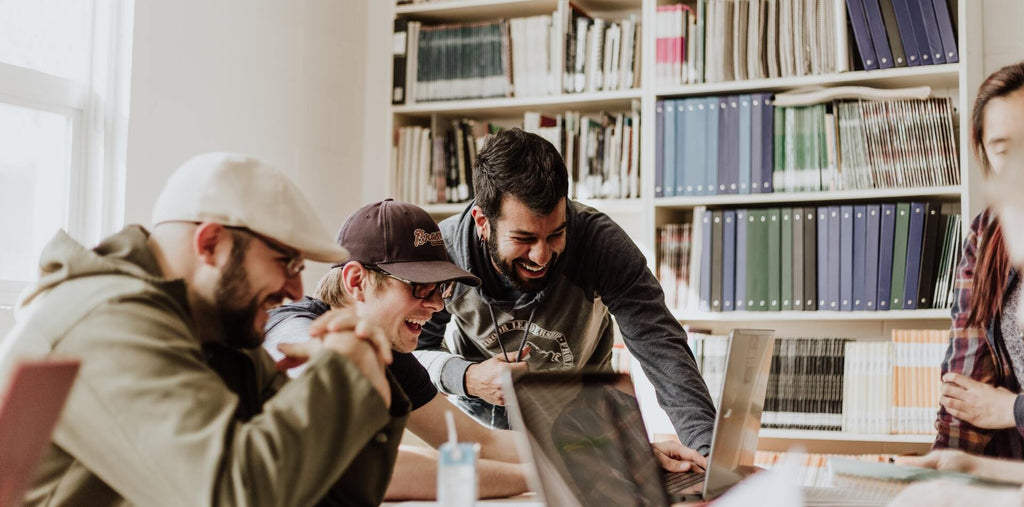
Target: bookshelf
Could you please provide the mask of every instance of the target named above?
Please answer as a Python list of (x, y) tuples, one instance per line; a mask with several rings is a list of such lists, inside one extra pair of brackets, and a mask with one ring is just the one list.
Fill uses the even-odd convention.
[[(657, 269), (657, 231), (665, 224), (691, 220), (695, 208), (703, 206), (712, 209), (830, 204), (855, 204), (923, 200), (953, 203), (959, 208), (963, 233), (982, 207), (980, 173), (968, 147), (969, 113), (974, 93), (982, 79), (982, 3), (964, 0), (954, 2), (959, 63), (873, 70), (858, 70), (766, 79), (755, 79), (696, 84), (664, 85), (656, 83), (655, 59), (657, 7), (680, 2), (664, 0), (573, 0), (589, 14), (613, 20), (633, 16), (643, 28), (640, 43), (640, 87), (619, 90), (566, 93), (560, 90), (550, 95), (406, 103), (390, 107), (385, 124), (389, 140), (400, 127), (419, 126), (438, 132), (454, 119), (467, 118), (500, 126), (522, 126), (524, 112), (556, 115), (571, 110), (586, 114), (627, 112), (639, 105), (639, 197), (622, 199), (587, 199), (583, 202), (604, 211), (621, 224), (647, 255), (651, 269)], [(886, 88), (930, 86), (933, 96), (950, 98), (955, 108), (954, 127), (958, 145), (959, 185), (832, 191), (655, 197), (656, 105), (659, 100), (717, 95), (787, 91), (808, 87), (829, 87), (859, 85)], [(891, 330), (907, 328), (941, 329), (949, 327), (949, 309), (873, 311), (835, 311), (707, 312), (690, 309), (673, 309), (674, 316), (685, 324), (724, 333), (733, 327), (773, 327), (780, 336), (844, 336), (859, 340), (886, 340)], [(566, 0), (454, 0), (391, 6), (391, 17), (430, 24), (465, 23), (557, 13)], [(761, 446), (768, 450), (782, 450), (796, 442), (805, 442), (809, 452), (924, 452), (931, 446), (932, 435), (862, 434), (828, 431), (763, 429)], [(438, 220), (462, 211), (465, 205), (449, 203), (421, 204)], [(391, 60), (390, 48), (380, 48), (379, 57)], [(818, 0), (839, 7), (846, 0)], [(852, 34), (846, 33), (849, 48), (855, 47)]]

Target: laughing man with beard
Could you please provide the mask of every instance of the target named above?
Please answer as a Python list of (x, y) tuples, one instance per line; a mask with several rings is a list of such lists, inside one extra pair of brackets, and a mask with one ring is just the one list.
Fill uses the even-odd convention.
[(385, 368), (392, 359), (389, 343), (378, 328), (350, 313), (333, 312), (312, 325), (314, 340), (286, 348), (292, 361), (308, 363), (304, 373), (289, 381), (261, 346), (268, 309), (301, 296), (304, 259), (344, 263), (348, 252), (334, 243), (297, 187), (280, 171), (253, 157), (215, 152), (192, 158), (173, 174), (156, 201), (151, 229), (131, 224), (90, 250), (60, 231), (45, 248), (39, 262), (39, 278), (18, 303), (15, 328), (0, 343), (0, 376), (9, 376), (19, 358), (54, 355), (81, 359), (79, 373), (24, 503), (28, 505), (143, 505), (147, 506), (266, 505), (376, 505), (383, 499), (410, 403)]
[[(614, 316), (630, 351), (642, 365), (685, 448), (679, 457), (705, 467), (713, 429), (714, 407), (687, 343), (685, 331), (666, 307), (661, 286), (647, 267), (646, 258), (622, 229), (606, 215), (567, 198), (568, 176), (564, 162), (553, 145), (536, 135), (513, 129), (497, 133), (477, 156), (472, 173), (475, 198), (462, 213), (439, 224), (452, 261), (482, 279), (480, 287), (459, 286), (423, 329), (416, 353), (440, 391), (457, 396), (461, 407), (479, 420), (493, 427), (508, 428), (500, 382), (505, 370), (520, 371), (610, 369)], [(448, 349), (443, 336), (450, 320), (454, 328)]]

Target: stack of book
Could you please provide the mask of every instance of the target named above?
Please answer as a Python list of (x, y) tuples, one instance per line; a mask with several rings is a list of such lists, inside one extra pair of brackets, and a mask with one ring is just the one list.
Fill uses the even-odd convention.
[(843, 417), (844, 347), (847, 340), (840, 338), (781, 338), (776, 340), (761, 422), (763, 428), (776, 428), (818, 430), (841, 430)]
[(657, 272), (668, 299), (676, 308), (694, 311), (881, 311), (904, 309), (948, 308), (952, 302), (953, 281), (960, 254), (960, 208), (954, 203), (902, 202), (898, 203), (844, 204), (813, 207), (708, 210), (705, 206), (694, 208), (694, 221), (687, 234), (681, 234), (684, 224), (665, 226), (659, 232)]
[(957, 30), (951, 14), (956, 12), (956, 4), (951, 0), (846, 0), (850, 23), (858, 55), (858, 63), (866, 70), (951, 63), (959, 62), (956, 36)]
[(658, 100), (656, 105), (655, 192), (656, 197), (914, 187), (958, 185), (960, 181), (958, 150), (954, 127), (954, 109), (949, 98), (933, 98), (925, 100), (833, 100), (826, 103), (801, 106), (777, 106), (770, 94), (737, 95)]
[(564, 38), (564, 63), (562, 75), (562, 92), (571, 93), (632, 89), (640, 86), (640, 49), (642, 40), (641, 25), (634, 15), (615, 21), (589, 15), (578, 6), (570, 2), (567, 9), (555, 13), (557, 17), (562, 11), (567, 13), (562, 34)]
[(392, 187), (396, 198), (418, 204), (454, 203), (465, 202), (473, 197), (472, 176), (472, 163), (485, 141), (487, 134), (495, 127), (469, 119), (455, 119), (450, 122), (448, 131), (439, 136), (433, 135), (428, 128), (416, 126), (398, 128), (398, 137), (393, 153), (392, 165), (395, 169)]
[(840, 45), (845, 43), (844, 10), (836, 11), (836, 2), (829, 1), (777, 0), (764, 1), (738, 0), (689, 0), (679, 4), (658, 6), (656, 17), (656, 81), (660, 86), (785, 77), (831, 73), (848, 69), (847, 61), (849, 57)]
[(429, 25), (399, 17), (394, 23), (393, 80), (392, 104), (401, 104), (434, 101), (510, 97), (529, 97), (588, 92), (631, 89), (640, 86), (640, 22), (633, 15), (621, 20), (609, 20), (589, 15), (569, 2), (560, 2), (552, 14), (481, 22)]
[(940, 367), (949, 343), (949, 332), (945, 330), (892, 330), (892, 342), (851, 342), (847, 344), (845, 362), (848, 382), (843, 399), (843, 431), (861, 433), (934, 434), (934, 424), (939, 403)]
[(553, 144), (563, 156), (569, 175), (570, 197), (578, 199), (611, 198), (640, 198), (640, 177), (639, 144), (640, 122), (639, 105), (635, 100), (631, 111), (616, 113), (602, 112), (590, 115), (571, 110), (557, 116), (529, 112), (524, 115), (524, 130), (538, 134)]
[[(865, 434), (931, 434), (939, 404), (940, 368), (948, 343), (948, 330), (897, 329), (892, 331), (892, 341), (856, 341), (846, 338), (776, 338), (762, 419), (762, 428), (838, 431)], [(688, 333), (688, 342), (717, 409), (722, 395), (728, 336), (712, 334), (708, 331), (691, 329)]]

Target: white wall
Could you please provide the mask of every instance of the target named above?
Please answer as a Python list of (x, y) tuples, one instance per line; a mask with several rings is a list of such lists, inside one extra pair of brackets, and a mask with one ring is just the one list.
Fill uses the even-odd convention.
[[(346, 216), (363, 203), (364, 106), (368, 27), (367, 5), (385, 0), (306, 0), (284, 1), (210, 0), (138, 0), (135, 7), (130, 110), (128, 140), (125, 223), (148, 223), (152, 205), (169, 173), (191, 155), (212, 150), (230, 150), (258, 155), (291, 172), (333, 234)], [(327, 267), (311, 262), (304, 276), (308, 293)], [(0, 309), (0, 337), (12, 326), (11, 309)]]
[[(242, 0), (139, 1), (136, 8), (127, 168), (126, 223), (148, 223), (152, 204), (169, 173), (192, 154), (216, 150), (236, 151), (258, 155), (290, 172), (332, 232), (362, 201), (364, 67), (367, 59), (367, 0), (305, 0), (290, 2), (254, 2)], [(309, 292), (326, 267), (321, 265), (310, 265), (304, 278)]]

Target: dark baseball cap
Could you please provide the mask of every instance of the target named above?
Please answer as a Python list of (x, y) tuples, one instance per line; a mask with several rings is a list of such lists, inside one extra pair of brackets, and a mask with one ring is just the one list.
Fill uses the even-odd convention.
[(349, 217), (338, 232), (337, 243), (349, 251), (351, 261), (357, 261), (365, 265), (373, 265), (390, 274), (417, 283), (436, 283), (453, 280), (473, 286), (481, 285), (480, 279), (449, 261), (442, 236), (437, 224), (425, 210), (413, 204), (387, 199), (360, 208)]

